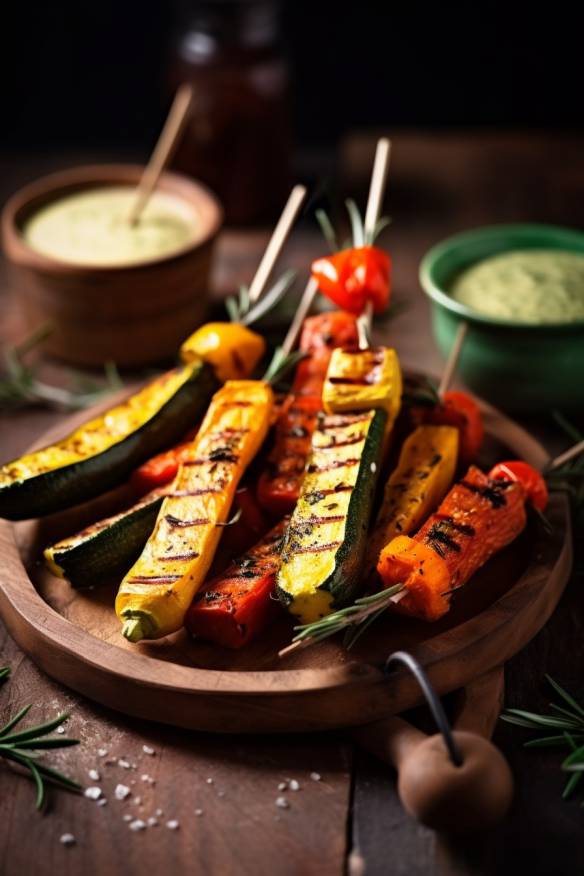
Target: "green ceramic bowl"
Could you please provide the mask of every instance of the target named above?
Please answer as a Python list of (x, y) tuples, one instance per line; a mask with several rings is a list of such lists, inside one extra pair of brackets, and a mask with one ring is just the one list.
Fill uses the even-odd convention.
[(553, 408), (563, 409), (584, 408), (584, 320), (575, 323), (537, 325), (493, 318), (477, 312), (451, 298), (447, 291), (455, 276), (463, 269), (490, 256), (516, 249), (555, 249), (584, 253), (584, 234), (570, 229), (553, 226), (530, 224), (516, 224), (485, 227), (453, 236), (432, 248), (423, 258), (420, 268), (421, 285), (431, 301), (434, 336), (443, 355), (448, 355), (460, 320), (467, 320), (469, 327), (458, 367), (458, 376), (470, 389), (499, 406), (516, 411), (539, 412)]

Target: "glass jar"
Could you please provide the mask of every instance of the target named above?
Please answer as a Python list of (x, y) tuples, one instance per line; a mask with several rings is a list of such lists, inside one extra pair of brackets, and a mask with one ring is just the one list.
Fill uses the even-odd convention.
[(190, 82), (195, 87), (190, 119), (174, 160), (175, 168), (206, 183), (219, 197), (224, 207), (227, 223), (245, 224), (274, 218), (281, 210), (290, 187), (290, 126), (288, 93), (289, 79), (287, 65), (279, 39), (279, 4), (273, 0), (190, 0), (183, 9), (182, 24), (174, 43), (169, 82), (174, 90), (183, 82)]

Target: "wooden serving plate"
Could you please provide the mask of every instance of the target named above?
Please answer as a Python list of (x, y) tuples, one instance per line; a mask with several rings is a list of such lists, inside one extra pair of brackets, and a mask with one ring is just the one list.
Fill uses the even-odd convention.
[[(235, 733), (309, 731), (369, 723), (401, 712), (422, 701), (417, 683), (403, 671), (384, 676), (382, 668), (388, 654), (400, 648), (410, 651), (425, 667), (437, 691), (442, 694), (464, 686), (514, 655), (539, 631), (554, 610), (570, 574), (572, 559), (569, 506), (566, 494), (552, 494), (547, 515), (554, 529), (549, 535), (534, 521), (514, 544), (492, 559), (457, 596), (448, 615), (433, 625), (389, 614), (376, 623), (353, 651), (346, 653), (338, 640), (329, 640), (280, 660), (276, 652), (291, 640), (291, 621), (285, 616), (255, 643), (237, 653), (189, 639), (184, 631), (156, 642), (132, 645), (123, 640), (113, 606), (116, 584), (79, 592), (47, 571), (39, 558), (44, 546), (111, 511), (120, 494), (41, 520), (16, 524), (0, 520), (0, 613), (14, 639), (48, 675), (98, 702), (131, 715), (198, 730)], [(545, 450), (526, 431), (489, 406), (481, 403), (487, 436), (481, 460), (485, 467), (505, 457), (520, 457), (540, 468), (548, 460)], [(87, 412), (70, 417), (59, 430), (51, 430), (36, 446), (52, 442), (87, 419)]]

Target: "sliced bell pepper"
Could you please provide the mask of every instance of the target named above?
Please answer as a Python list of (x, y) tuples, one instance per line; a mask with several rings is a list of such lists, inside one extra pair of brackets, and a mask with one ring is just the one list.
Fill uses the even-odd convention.
[(312, 276), (322, 293), (337, 305), (345, 310), (355, 314), (361, 314), (365, 309), (367, 303), (371, 300), (375, 313), (382, 313), (388, 305), (390, 296), (390, 280), (391, 260), (387, 253), (375, 246), (362, 246), (342, 250), (332, 255), (315, 260), (312, 264)]
[(255, 546), (237, 560), (223, 573), (208, 581), (198, 593), (186, 616), (185, 626), (191, 634), (225, 647), (235, 649), (243, 647), (262, 631), (280, 610), (279, 602), (273, 598), (276, 575), (280, 565), (280, 551), (288, 520), (284, 519)]

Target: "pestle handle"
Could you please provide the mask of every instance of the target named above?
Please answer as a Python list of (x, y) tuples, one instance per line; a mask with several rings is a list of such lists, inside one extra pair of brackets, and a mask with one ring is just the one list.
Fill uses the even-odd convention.
[[(488, 739), (493, 729), (501, 703), (503, 686), (502, 670), (498, 668), (472, 681), (462, 694), (458, 719), (448, 747), (441, 732), (429, 737), (401, 718), (393, 717), (357, 728), (352, 733), (354, 741), (391, 765), (398, 771), (398, 793), (406, 811), (430, 828), (448, 833), (467, 833), (487, 828), (503, 818), (509, 807), (513, 793), (513, 780), (508, 764), (500, 752)], [(458, 765), (452, 760), (453, 747), (461, 761)]]

